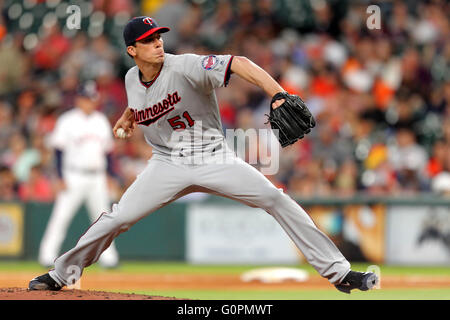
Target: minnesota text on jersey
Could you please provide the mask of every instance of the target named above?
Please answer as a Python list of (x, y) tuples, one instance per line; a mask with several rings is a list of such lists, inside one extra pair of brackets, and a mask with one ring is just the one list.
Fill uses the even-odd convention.
[(166, 96), (168, 97), (150, 107), (146, 108), (143, 110), (137, 110), (131, 109), (133, 113), (135, 120), (137, 124), (149, 126), (151, 124), (155, 122), (160, 118), (174, 109), (174, 105), (181, 101), (181, 97), (179, 95), (177, 91)]

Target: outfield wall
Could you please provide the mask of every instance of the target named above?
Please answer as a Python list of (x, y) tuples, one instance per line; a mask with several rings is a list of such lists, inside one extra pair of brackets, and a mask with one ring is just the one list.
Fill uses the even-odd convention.
[[(116, 239), (116, 245), (122, 259), (145, 260), (170, 260), (209, 264), (297, 264), (305, 259), (274, 219), (262, 210), (248, 207), (228, 199), (210, 196), (202, 200), (175, 202), (146, 217)], [(419, 197), (412, 199), (363, 198), (353, 199), (298, 199), (299, 204), (310, 214), (316, 225), (330, 237), (350, 261), (364, 261), (372, 263), (428, 265), (450, 265), (450, 199)], [(39, 247), (53, 204), (49, 203), (0, 203), (0, 259), (17, 259), (36, 260)], [(76, 244), (79, 237), (90, 225), (86, 209), (82, 206), (72, 222), (61, 250), (65, 252)]]

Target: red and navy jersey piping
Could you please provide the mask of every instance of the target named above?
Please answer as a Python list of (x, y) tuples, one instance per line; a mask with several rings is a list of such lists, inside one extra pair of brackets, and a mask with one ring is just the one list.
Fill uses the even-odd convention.
[(227, 86), (230, 79), (230, 77), (232, 73), (231, 68), (231, 64), (234, 57), (235, 56), (231, 56), (231, 57), (228, 63), (225, 74), (224, 79), (224, 84), (225, 88)]

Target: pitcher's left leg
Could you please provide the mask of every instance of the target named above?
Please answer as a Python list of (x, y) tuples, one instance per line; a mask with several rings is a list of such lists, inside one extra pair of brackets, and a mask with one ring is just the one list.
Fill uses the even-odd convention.
[(274, 217), (305, 256), (307, 260), (319, 273), (333, 284), (340, 283), (350, 270), (350, 264), (341, 253), (334, 243), (321, 231), (317, 228), (307, 213), (292, 199), (280, 189), (276, 188), (265, 176), (253, 167), (237, 157), (233, 163), (219, 164), (209, 164), (197, 168), (199, 180), (196, 184), (208, 189), (213, 193), (237, 200), (253, 207), (258, 207), (263, 209)]

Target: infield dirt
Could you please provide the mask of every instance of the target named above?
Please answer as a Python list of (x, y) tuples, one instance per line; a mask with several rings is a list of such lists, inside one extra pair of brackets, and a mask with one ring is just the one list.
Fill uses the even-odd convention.
[(59, 291), (29, 291), (28, 289), (20, 288), (5, 288), (0, 290), (0, 300), (185, 300), (172, 297), (152, 296), (136, 294), (116, 293), (112, 292), (96, 291), (86, 290), (66, 289)]

